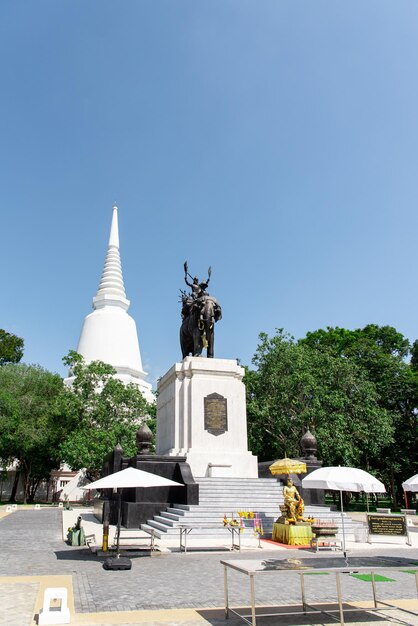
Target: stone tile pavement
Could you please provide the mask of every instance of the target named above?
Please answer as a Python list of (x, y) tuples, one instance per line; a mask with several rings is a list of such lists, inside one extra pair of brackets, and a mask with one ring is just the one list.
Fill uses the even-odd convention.
[[(192, 552), (187, 554), (165, 553), (158, 556), (137, 556), (132, 559), (132, 570), (113, 572), (103, 570), (101, 559), (83, 547), (72, 547), (65, 544), (62, 535), (62, 509), (44, 508), (38, 510), (19, 510), (0, 519), (0, 626), (32, 626), (36, 608), (40, 603), (39, 592), (41, 585), (57, 586), (58, 577), (68, 577), (74, 600), (73, 624), (131, 624), (164, 624), (184, 626), (219, 625), (224, 624), (223, 614), (218, 609), (223, 606), (223, 574), (220, 560), (243, 558), (247, 559), (278, 558), (279, 554), (269, 546), (239, 554), (235, 553)], [(256, 580), (257, 602), (267, 605), (300, 603), (298, 574), (288, 573), (284, 584), (276, 577), (263, 576)], [(389, 577), (395, 581), (377, 583), (379, 599), (400, 598), (418, 607), (415, 577), (408, 573), (391, 572)], [(324, 592), (329, 602), (336, 597), (333, 575), (309, 576), (306, 583), (309, 602), (324, 601)], [(372, 599), (370, 584), (343, 574), (343, 596), (346, 601), (359, 602)], [(247, 605), (249, 600), (248, 579), (235, 572), (230, 573), (230, 597), (234, 604)], [(381, 555), (418, 557), (418, 549), (399, 544), (377, 548)], [(361, 621), (347, 620), (349, 624), (398, 624), (393, 614), (387, 621), (361, 613)], [(320, 623), (304, 617), (302, 621), (295, 617), (290, 621), (280, 618), (280, 624), (319, 624), (332, 623), (322, 619)], [(279, 555), (286, 558), (301, 557), (301, 550), (286, 550)], [(361, 554), (376, 554), (376, 548), (361, 548)], [(411, 616), (405, 623), (418, 625), (418, 620)], [(278, 623), (278, 618), (266, 619), (262, 624)], [(19, 582), (10, 582), (10, 577), (22, 577)], [(236, 626), (236, 618), (229, 620), (229, 626)], [(312, 558), (322, 558), (329, 553), (321, 553)], [(78, 514), (74, 510), (74, 522)], [(302, 556), (314, 556), (310, 552)]]
[(0, 622), (1, 626), (22, 626), (31, 623), (33, 613), (33, 609), (38, 593), (39, 584), (34, 582), (30, 583), (26, 582), (19, 583), (6, 583), (0, 584)]

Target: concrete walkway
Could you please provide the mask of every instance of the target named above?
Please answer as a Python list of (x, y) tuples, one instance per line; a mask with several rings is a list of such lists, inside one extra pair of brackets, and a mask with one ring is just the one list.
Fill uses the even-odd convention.
[[(132, 569), (128, 571), (109, 572), (102, 569), (102, 559), (94, 555), (86, 547), (72, 547), (64, 543), (63, 537), (68, 527), (74, 525), (80, 510), (66, 511), (57, 508), (19, 509), (3, 517), (0, 510), (0, 626), (32, 626), (36, 623), (45, 587), (67, 587), (72, 625), (142, 625), (166, 624), (170, 626), (224, 626), (223, 603), (223, 574), (220, 559), (300, 557), (301, 551), (274, 547), (265, 541), (260, 549), (240, 552), (191, 552), (185, 555), (169, 550), (152, 557), (139, 555), (132, 558)], [(256, 582), (257, 601), (264, 605), (295, 604), (300, 603), (298, 578), (296, 574), (288, 573), (285, 587), (277, 587), (277, 578), (266, 576)], [(389, 575), (392, 581), (378, 583), (378, 596), (382, 599), (397, 599), (398, 604), (418, 611), (417, 593), (414, 576), (408, 573), (397, 572)], [(398, 539), (396, 545), (388, 543), (371, 546), (353, 543), (348, 546), (350, 554), (406, 556), (418, 559), (418, 533), (411, 548)], [(370, 584), (347, 575), (343, 579), (343, 596), (346, 601), (358, 607), (371, 600)], [(329, 575), (310, 576), (306, 591), (310, 602), (333, 600), (334, 579)], [(372, 624), (376, 626), (399, 623), (396, 618), (401, 617), (403, 622), (418, 626), (418, 617), (390, 613), (388, 618), (362, 613), (346, 619), (348, 623), (353, 625)], [(247, 579), (238, 574), (231, 576), (230, 587), (231, 597), (236, 605), (248, 606), (249, 594)], [(330, 619), (314, 617), (311, 621), (307, 616), (299, 618), (264, 618), (261, 622), (262, 626), (273, 624), (315, 625), (333, 623)], [(87, 534), (92, 530), (99, 535), (101, 525), (94, 521), (91, 511), (84, 511), (83, 526)], [(231, 617), (228, 626), (237, 626), (241, 621)], [(314, 557), (319, 559), (328, 554), (324, 552)], [(313, 556), (311, 552), (303, 556)]]

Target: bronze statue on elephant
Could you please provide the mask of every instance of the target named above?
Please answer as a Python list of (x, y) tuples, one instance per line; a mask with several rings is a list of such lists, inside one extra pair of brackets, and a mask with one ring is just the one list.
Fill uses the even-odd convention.
[[(211, 277), (211, 268), (209, 267), (207, 280), (200, 282), (197, 276), (193, 278), (188, 272), (187, 260), (184, 264), (185, 276), (184, 278), (187, 285), (191, 288), (192, 292), (189, 294), (183, 291), (181, 292), (182, 310), (181, 314), (183, 320), (180, 331), (180, 340), (183, 358), (191, 354), (193, 356), (201, 356), (203, 348), (206, 348), (208, 358), (214, 358), (214, 324), (222, 318), (221, 307), (215, 298), (209, 295), (206, 291)], [(192, 278), (192, 283), (187, 280), (188, 277)]]

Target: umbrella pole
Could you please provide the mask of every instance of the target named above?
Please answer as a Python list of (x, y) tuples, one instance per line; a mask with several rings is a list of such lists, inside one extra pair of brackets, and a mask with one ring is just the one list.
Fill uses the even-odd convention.
[(120, 540), (121, 520), (121, 492), (118, 488), (118, 512), (117, 533), (117, 541), (116, 558), (120, 558)]
[(404, 496), (406, 508), (407, 509), (409, 508), (408, 504), (407, 493), (405, 489), (404, 491)]
[(367, 492), (365, 493), (366, 497), (366, 508), (368, 514), (369, 512), (369, 505), (368, 494)]
[(345, 537), (344, 518), (343, 503), (343, 499), (342, 490), (340, 490), (340, 495), (341, 511), (342, 525), (343, 545), (343, 550), (344, 556), (346, 559), (346, 546)]

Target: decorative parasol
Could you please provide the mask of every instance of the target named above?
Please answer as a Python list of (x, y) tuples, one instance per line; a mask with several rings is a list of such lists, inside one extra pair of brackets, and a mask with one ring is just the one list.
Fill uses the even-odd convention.
[(171, 486), (175, 487), (180, 486), (184, 486), (184, 484), (168, 479), (156, 474), (137, 469), (132, 467), (116, 472), (84, 486), (81, 488), (86, 490), (111, 488), (118, 493), (118, 511), (117, 534), (117, 541), (116, 558), (120, 559), (120, 540), (121, 518), (121, 490), (124, 488), (136, 488), (140, 487), (145, 488), (150, 487)]
[(343, 500), (342, 492), (347, 491), (371, 493), (382, 493), (387, 492), (384, 484), (369, 473), (361, 469), (341, 466), (323, 467), (314, 471), (302, 480), (302, 487), (309, 489), (327, 489), (340, 491), (340, 495), (342, 526), (343, 545), (344, 557), (346, 557), (346, 544), (344, 523)]
[(271, 465), (269, 467), (270, 472), (274, 475), (287, 474), (287, 475), (294, 474), (301, 474), (307, 472), (306, 463), (296, 459), (290, 459), (285, 456), (285, 458), (276, 461)]
[(404, 490), (404, 495), (406, 507), (407, 509), (409, 508), (407, 494), (408, 491), (417, 493), (418, 491), (418, 474), (416, 474), (410, 478), (402, 483), (402, 486)]
[(402, 483), (403, 488), (405, 491), (418, 492), (418, 473)]

